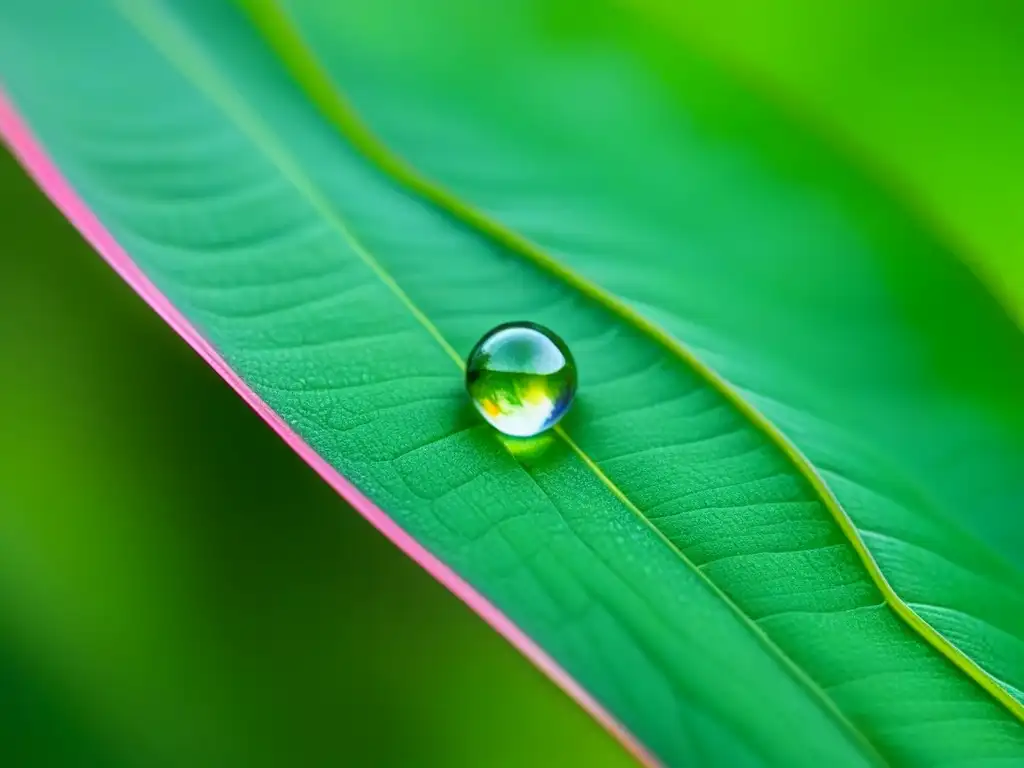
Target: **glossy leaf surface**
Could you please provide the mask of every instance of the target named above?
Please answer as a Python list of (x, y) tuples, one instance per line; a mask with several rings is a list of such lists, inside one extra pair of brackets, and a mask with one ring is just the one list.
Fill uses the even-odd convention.
[[(384, 32), (379, 20), (412, 12), (402, 0), (359, 10), (291, 0), (292, 15), (336, 83), (388, 143), (415, 166), (647, 315), (697, 352), (796, 443), (840, 501), (896, 591), (923, 617), (1019, 697), (1024, 686), (1024, 522), (1014, 511), (1024, 504), (1024, 354), (1018, 329), (950, 251), (903, 210), (843, 164), (812, 136), (772, 114), (763, 103), (728, 86), (705, 62), (680, 50), (675, 16), (658, 3), (638, 3), (631, 13), (561, 16), (554, 9), (506, 15), (505, 24), (487, 25), (474, 3), (453, 4), (414, 27)], [(473, 36), (442, 35), (442, 29), (474, 29)]]
[[(501, 6), (502, 24), (467, 23), (457, 2), (397, 32), (388, 4), (319, 7), (358, 15), (326, 24), (311, 5), (292, 9), (332, 72), (396, 149), (631, 304), (632, 309), (571, 273), (505, 244), (411, 191), (360, 153), (291, 77), (266, 40), (229, 3), (138, 0), (87, 8), (67, 1), (54, 9), (16, 0), (0, 30), (0, 68), (5, 86), (69, 181), (143, 271), (254, 391), (329, 464), (517, 624), (657, 756), (672, 764), (856, 765), (877, 762), (965, 764), (1024, 758), (1024, 735), (1012, 701), (980, 668), (1011, 682), (1021, 671), (1014, 613), (998, 636), (996, 618), (1019, 598), (997, 504), (1010, 502), (1021, 434), (1011, 390), (1021, 373), (1019, 340), (982, 293), (893, 208), (701, 67), (676, 67), (633, 15), (569, 14), (570, 4)], [(577, 402), (557, 433), (531, 445), (504, 441), (472, 412), (462, 388), (461, 360), (484, 331), (513, 318), (554, 328), (571, 347), (581, 374)], [(751, 404), (791, 435), (860, 525), (893, 545), (868, 540), (896, 591), (918, 586), (932, 607), (946, 607), (966, 659), (898, 614), (819, 477)], [(956, 466), (939, 475), (936, 457), (970, 444), (986, 482), (983, 515), (969, 516)], [(933, 297), (951, 301), (962, 336), (942, 337)], [(736, 104), (743, 105), (750, 131), (737, 130)], [(915, 594), (900, 594), (929, 621)]]

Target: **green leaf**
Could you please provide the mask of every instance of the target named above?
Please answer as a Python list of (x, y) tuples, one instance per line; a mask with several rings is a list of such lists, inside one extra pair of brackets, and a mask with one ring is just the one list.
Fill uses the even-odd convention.
[[(483, 623), (364, 522), (238, 399), (93, 253), (8, 154), (0, 152), (0, 197), (4, 202), (4, 259), (0, 264), (0, 344), (8, 374), (0, 382), (5, 417), (0, 439), (0, 672), (4, 716), (0, 722), (4, 765), (56, 768), (225, 767), (276, 768), (295, 765), (298, 744), (304, 765), (416, 765), (428, 754), (449, 768), (477, 768), (482, 764), (626, 767), (631, 759)], [(409, 637), (416, 637), (416, 654), (407, 653)]]
[[(885, 575), (908, 605), (1020, 700), (1024, 678), (1024, 522), (1012, 512), (1024, 499), (1024, 358), (1019, 331), (955, 256), (908, 215), (809, 136), (771, 114), (762, 102), (727, 85), (699, 59), (679, 54), (672, 14), (649, 2), (626, 14), (571, 16), (572, 3), (544, 4), (494, 27), (472, 3), (447, 3), (448, 12), (384, 38), (376, 21), (411, 11), (402, 0), (345, 10), (292, 0), (293, 15), (334, 81), (312, 71), (302, 39), (287, 40), (280, 24), (269, 35), (329, 115), (333, 88), (340, 86), (392, 147), (459, 195), (458, 199), (384, 159), (392, 174), (537, 259), (550, 254), (621, 298), (708, 360), (746, 400), (794, 441), (843, 507)], [(351, 124), (347, 130), (379, 154), (388, 151)], [(495, 217), (489, 221), (464, 201)], [(345, 115), (331, 115), (344, 130)]]
[[(9, 0), (0, 29), (0, 68), (6, 88), (76, 190), (144, 272), (256, 393), (332, 466), (509, 617), (665, 763), (806, 765), (970, 763), (1024, 760), (1020, 705), (981, 670), (1015, 681), (1020, 614), (1006, 614), (1004, 636), (995, 635), (996, 610), (1015, 606), (1019, 581), (1003, 516), (968, 512), (1009, 500), (1022, 432), (1011, 394), (1022, 374), (1020, 340), (982, 293), (891, 205), (702, 67), (678, 62), (635, 17), (547, 2), (503, 8), (452, 2), (406, 18), (388, 3), (309, 6), (298, 18), (325, 63), (394, 146), (461, 194), (549, 249), (543, 253), (448, 197), (439, 200), (402, 165), (364, 156), (372, 138), (330, 118), (334, 92), (309, 100), (255, 29), (226, 2), (139, 0), (89, 6)], [(531, 446), (503, 441), (473, 415), (462, 390), (460, 360), (484, 330), (510, 318), (552, 326), (570, 345), (581, 369), (578, 401), (557, 433)], [(979, 617), (953, 644), (932, 632), (907, 583)], [(889, 589), (828, 487), (860, 525), (874, 514), (872, 553), (915, 614)], [(965, 444), (977, 452), (959, 468), (938, 460)], [(946, 316), (933, 315), (933, 296), (942, 296)], [(326, 24), (316, 11), (347, 14)]]

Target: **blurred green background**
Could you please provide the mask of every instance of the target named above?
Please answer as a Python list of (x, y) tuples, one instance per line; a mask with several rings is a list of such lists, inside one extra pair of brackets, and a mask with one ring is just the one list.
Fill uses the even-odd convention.
[[(0, 158), (0, 213), (5, 246), (0, 264), (0, 408), (0, 758), (4, 765), (188, 766), (373, 765), (627, 765), (623, 751), (568, 699), (458, 602), (402, 556), (329, 490), (84, 244), (6, 155)], [(686, 39), (800, 119), (808, 119), (944, 232), (1010, 305), (1024, 307), (1024, 4), (1011, 1), (883, 0), (724, 0), (716, 3), (658, 4), (677, 19)]]
[(1024, 3), (1016, 0), (719, 0), (715, 2), (672, 2), (668, 0), (627, 0), (657, 10), (685, 40), (800, 121), (809, 122), (841, 152), (863, 167), (904, 205), (917, 211), (989, 285), (1024, 327), (1024, 59)]

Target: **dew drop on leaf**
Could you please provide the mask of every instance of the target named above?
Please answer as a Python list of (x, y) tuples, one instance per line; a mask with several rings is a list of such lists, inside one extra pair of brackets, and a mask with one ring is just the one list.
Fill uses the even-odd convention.
[(575, 363), (565, 342), (549, 329), (531, 322), (516, 322), (500, 325), (484, 335), (470, 353), (466, 367), (466, 386), (473, 403), (484, 419), (501, 432), (512, 437), (532, 437), (555, 425), (569, 408), (576, 390), (577, 376)]

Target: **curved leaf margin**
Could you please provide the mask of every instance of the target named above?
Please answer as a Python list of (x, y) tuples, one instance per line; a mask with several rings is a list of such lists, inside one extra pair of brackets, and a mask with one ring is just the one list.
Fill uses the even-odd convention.
[(654, 768), (661, 765), (627, 728), (614, 717), (550, 656), (489, 600), (418, 542), (328, 463), (249, 387), (212, 346), (155, 285), (142, 272), (132, 258), (103, 225), (58, 169), (5, 93), (0, 87), (0, 137), (36, 184), (90, 245), (125, 282), (270, 426), (285, 443), (362, 516), (401, 551), (463, 602), (587, 712), (642, 765)]

